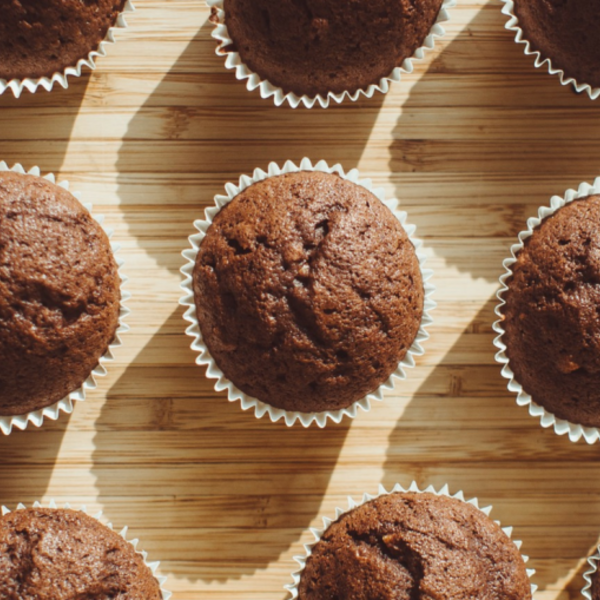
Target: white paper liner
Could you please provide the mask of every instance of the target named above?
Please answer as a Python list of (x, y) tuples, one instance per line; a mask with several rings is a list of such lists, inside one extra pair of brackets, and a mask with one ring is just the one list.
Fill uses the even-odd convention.
[(581, 593), (588, 600), (592, 600), (592, 577), (598, 569), (598, 564), (600, 561), (600, 547), (598, 547), (594, 555), (588, 557), (587, 561), (590, 567), (588, 571), (587, 571), (582, 575), (586, 583)]
[(339, 104), (346, 98), (356, 102), (363, 95), (370, 99), (377, 91), (385, 94), (389, 91), (390, 83), (400, 81), (402, 73), (411, 74), (414, 69), (413, 61), (419, 61), (423, 59), (427, 51), (433, 49), (435, 42), (435, 38), (440, 38), (445, 35), (445, 31), (441, 24), (450, 20), (448, 9), (456, 6), (456, 0), (444, 0), (435, 22), (420, 48), (410, 57), (404, 60), (401, 66), (396, 68), (386, 77), (381, 78), (377, 84), (371, 84), (365, 89), (360, 89), (353, 93), (347, 91), (337, 94), (329, 92), (326, 97), (319, 95), (313, 97), (305, 95), (299, 96), (292, 92), (286, 93), (279, 87), (262, 78), (243, 63), (239, 53), (225, 49), (234, 42), (230, 38), (225, 21), (225, 14), (223, 8), (224, 0), (206, 0), (209, 7), (216, 10), (217, 21), (211, 35), (219, 42), (215, 53), (220, 56), (225, 56), (225, 68), (235, 70), (235, 75), (238, 80), (247, 80), (246, 86), (249, 91), (253, 91), (258, 88), (262, 98), (273, 97), (276, 107), (288, 102), (292, 108), (296, 108), (301, 104), (308, 108), (312, 108), (317, 104), (326, 109), (332, 100)]
[[(432, 323), (430, 312), (436, 305), (431, 297), (436, 288), (429, 281), (434, 271), (423, 268), (427, 257), (421, 250), (422, 242), (414, 236), (417, 227), (406, 223), (407, 212), (398, 210), (398, 200), (386, 199), (383, 189), (374, 189), (370, 179), (359, 179), (359, 170), (353, 169), (346, 174), (340, 164), (330, 167), (324, 160), (313, 165), (308, 158), (303, 158), (299, 166), (288, 160), (281, 169), (275, 162), (270, 163), (267, 172), (257, 168), (252, 176), (242, 175), (238, 184), (227, 183), (225, 187), (227, 195), (215, 195), (215, 205), (206, 209), (204, 219), (195, 220), (194, 225), (199, 232), (189, 237), (192, 248), (181, 253), (188, 262), (180, 269), (185, 278), (181, 285), (184, 292), (179, 304), (187, 308), (183, 318), (190, 323), (185, 332), (194, 339), (191, 348), (198, 353), (196, 364), (207, 366), (206, 377), (216, 380), (215, 391), (227, 390), (229, 402), (239, 400), (243, 410), (253, 409), (257, 419), (267, 414), (273, 423), (284, 418), (286, 425), (291, 426), (298, 421), (306, 428), (315, 422), (319, 427), (325, 427), (328, 419), (339, 424), (345, 415), (354, 419), (359, 408), (369, 412), (372, 400), (382, 401), (383, 391), (394, 389), (394, 379), (406, 379), (405, 368), (415, 366), (414, 356), (420, 356), (425, 352), (420, 344), (430, 336), (425, 329)], [(282, 174), (300, 171), (318, 171), (336, 174), (370, 191), (386, 206), (400, 222), (415, 248), (423, 279), (424, 293), (423, 315), (416, 338), (397, 368), (383, 384), (360, 400), (343, 409), (313, 413), (301, 413), (277, 408), (245, 394), (229, 381), (217, 365), (203, 341), (197, 319), (192, 286), (192, 273), (200, 244), (216, 214), (238, 194), (256, 182)]]
[[(302, 572), (310, 555), (312, 554), (312, 550), (329, 526), (343, 514), (363, 504), (381, 496), (399, 492), (429, 493), (437, 495), (450, 497), (472, 505), (484, 514), (489, 517), (493, 506), (480, 507), (477, 498), (466, 500), (462, 490), (451, 496), (447, 483), (438, 491), (431, 485), (422, 491), (414, 480), (409, 487), (405, 488), (398, 483), (388, 492), (383, 485), (379, 485), (378, 493), (374, 495), (365, 493), (359, 501), (355, 501), (351, 496), (347, 498), (348, 505), (347, 509), (335, 508), (335, 518), (323, 517), (323, 528), (309, 528), (315, 539), (308, 544), (304, 544), (305, 554), (294, 556), (294, 560), (299, 564), (299, 569), (292, 573), (293, 583), (283, 586), (291, 595), (292, 600), (298, 597), (298, 585), (300, 581)], [(504, 533), (510, 540), (512, 535), (512, 527), (501, 527)], [(518, 540), (512, 540), (519, 552), (523, 542)], [(535, 573), (535, 569), (526, 569), (527, 574), (530, 579)], [(531, 583), (531, 591), (532, 597), (537, 589), (537, 585)], [(521, 554), (524, 563), (528, 563), (529, 557)], [(500, 521), (494, 521), (500, 527)]]
[[(96, 378), (106, 375), (107, 371), (105, 365), (114, 360), (113, 351), (122, 345), (120, 335), (129, 330), (129, 326), (125, 324), (124, 320), (131, 311), (124, 305), (132, 295), (123, 288), (129, 279), (121, 272), (124, 261), (117, 256), (120, 246), (111, 242), (111, 248), (116, 261), (121, 282), (121, 295), (119, 319), (119, 323), (113, 340), (110, 344), (106, 353), (99, 359), (99, 363), (91, 373), (82, 386), (54, 404), (38, 410), (21, 415), (11, 416), (0, 416), (0, 430), (4, 435), (9, 435), (14, 427), (24, 431), (30, 423), (36, 427), (40, 427), (45, 419), (57, 420), (61, 412), (68, 414), (73, 413), (75, 401), (85, 401), (86, 391), (97, 388)], [(41, 176), (39, 167), (34, 167), (27, 171), (18, 163), (10, 169), (4, 161), (0, 161), (0, 172), (9, 171), (37, 176)], [(102, 228), (109, 238), (113, 236), (113, 231), (103, 225), (104, 215), (92, 215), (92, 205), (88, 203), (82, 203), (94, 219)], [(69, 191), (69, 181), (56, 182), (55, 175), (50, 173), (42, 177)], [(81, 202), (80, 193), (72, 190), (72, 195)]]
[(511, 266), (515, 263), (517, 254), (524, 246), (525, 240), (531, 236), (535, 228), (540, 225), (543, 219), (551, 215), (565, 205), (577, 199), (596, 194), (600, 194), (600, 177), (595, 180), (593, 185), (582, 183), (577, 190), (570, 189), (566, 191), (564, 197), (556, 196), (551, 197), (550, 206), (543, 206), (538, 209), (538, 217), (532, 217), (527, 220), (527, 230), (521, 231), (518, 235), (518, 243), (511, 245), (511, 258), (504, 259), (503, 264), (506, 272), (499, 278), (501, 288), (497, 293), (497, 297), (500, 302), (494, 310), (499, 319), (493, 325), (494, 331), (499, 334), (494, 340), (494, 344), (499, 350), (495, 356), (496, 361), (502, 365), (502, 376), (508, 380), (508, 389), (517, 394), (517, 405), (522, 406), (527, 406), (531, 416), (540, 418), (541, 425), (545, 428), (553, 427), (556, 434), (561, 435), (567, 434), (572, 442), (577, 442), (582, 436), (589, 445), (600, 439), (600, 430), (595, 427), (588, 427), (558, 418), (543, 407), (535, 403), (530, 395), (526, 393), (520, 383), (516, 380), (513, 372), (510, 367), (505, 345), (502, 339), (504, 333), (502, 308), (506, 303), (502, 296), (508, 289), (506, 281), (512, 274)]
[[(120, 537), (133, 546), (137, 554), (141, 555), (145, 564), (151, 571), (153, 575), (159, 584), (162, 598), (162, 600), (169, 600), (173, 594), (163, 588), (167, 580), (167, 576), (157, 576), (156, 572), (160, 564), (160, 561), (148, 562), (147, 558), (148, 556), (147, 552), (136, 549), (139, 542), (139, 539), (127, 540), (128, 527), (126, 526), (117, 532)], [(98, 521), (104, 526), (108, 527), (111, 531), (115, 531), (111, 523), (104, 524), (101, 520), (102, 513), (101, 511), (93, 515), (89, 513), (85, 505), (78, 509), (74, 509), (66, 502), (62, 508), (80, 511), (87, 515), (92, 517)], [(61, 508), (57, 506), (54, 500), (50, 500), (47, 508), (54, 509)], [(11, 512), (6, 506), (1, 506), (2, 517)], [(33, 508), (44, 508), (40, 502), (36, 501), (33, 504)], [(22, 510), (28, 508), (20, 502), (15, 510)]]
[(97, 49), (92, 51), (84, 58), (79, 59), (76, 65), (65, 68), (64, 71), (55, 73), (49, 77), (17, 79), (7, 80), (0, 78), (0, 96), (7, 90), (11, 90), (15, 97), (19, 98), (23, 90), (25, 89), (34, 94), (40, 86), (47, 91), (51, 91), (55, 83), (57, 83), (64, 88), (68, 88), (68, 76), (80, 77), (84, 66), (94, 71), (96, 67), (95, 60), (98, 57), (103, 57), (107, 55), (106, 46), (115, 43), (115, 29), (127, 29), (127, 25), (124, 14), (135, 10), (131, 0), (127, 0), (122, 11), (118, 16), (114, 25), (108, 29), (106, 36), (100, 43)]
[(514, 0), (501, 0), (504, 4), (501, 12), (510, 18), (505, 25), (506, 29), (515, 33), (515, 42), (525, 46), (524, 51), (525, 55), (535, 57), (534, 64), (536, 68), (540, 68), (546, 65), (550, 75), (558, 75), (561, 83), (564, 86), (572, 84), (577, 92), (586, 92), (593, 101), (600, 96), (600, 88), (592, 88), (589, 84), (578, 82), (574, 78), (569, 76), (561, 69), (554, 67), (550, 58), (542, 56), (541, 52), (532, 49), (531, 43), (527, 40), (523, 31), (519, 26), (519, 21), (514, 10)]

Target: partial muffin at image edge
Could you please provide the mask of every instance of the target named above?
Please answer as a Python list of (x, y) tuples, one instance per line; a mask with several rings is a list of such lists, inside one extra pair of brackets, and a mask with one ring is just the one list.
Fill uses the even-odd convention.
[(345, 408), (380, 386), (397, 367), (415, 339), (423, 314), (424, 295), (422, 275), (415, 249), (399, 221), (377, 197), (363, 187), (330, 173), (302, 171), (267, 178), (246, 188), (217, 213), (198, 249), (193, 272), (193, 288), (197, 317), (204, 342), (224, 375), (245, 393), (275, 407), (308, 414)]
[(43, 598), (55, 600), (72, 600), (76, 598), (126, 598), (130, 600), (161, 600), (163, 596), (159, 583), (132, 544), (98, 521), (82, 512), (67, 509), (39, 508), (28, 508), (10, 512), (0, 518), (0, 587), (5, 598), (24, 600)]
[(233, 43), (232, 49), (239, 53), (242, 61), (262, 78), (283, 89), (284, 93), (292, 92), (300, 96), (314, 96), (356, 91), (378, 83), (420, 48), (437, 19), (443, 0), (376, 0), (356, 2), (350, 11), (346, 2), (339, 0), (322, 1), (313, 3), (277, 2), (266, 0), (224, 0), (225, 23)]
[(600, 88), (600, 45), (597, 40), (597, 33), (600, 28), (600, 6), (596, 0), (514, 0), (514, 13), (518, 20), (518, 26), (523, 32), (523, 36), (530, 44), (533, 50), (541, 54), (542, 59), (551, 59), (553, 69), (562, 69), (567, 77), (575, 79), (579, 84), (587, 84), (594, 88)]
[(600, 196), (593, 195), (570, 202), (542, 221), (517, 254), (502, 296), (505, 303), (501, 308), (503, 333), (502, 338), (511, 369), (516, 380), (535, 402), (557, 417), (575, 424), (591, 427), (600, 427), (600, 228)]
[(125, 7), (126, 0), (90, 0), (83, 2), (76, 0), (29, 0), (25, 2), (15, 2), (11, 0), (0, 0), (0, 78), (5, 80), (48, 77), (71, 66), (75, 66), (80, 59), (87, 58), (89, 53), (96, 50)]
[(323, 600), (331, 598), (436, 598), (440, 600), (472, 600), (477, 597), (492, 600), (531, 600), (531, 585), (523, 559), (514, 543), (495, 522), (471, 504), (451, 497), (430, 493), (397, 492), (380, 496), (343, 514), (327, 528), (312, 548), (299, 577), (297, 593), (298, 600)]
[(0, 416), (22, 415), (52, 405), (80, 387), (97, 365), (115, 336), (119, 321), (121, 292), (118, 268), (106, 233), (72, 194), (44, 178), (7, 171), (0, 173), (0, 324)]

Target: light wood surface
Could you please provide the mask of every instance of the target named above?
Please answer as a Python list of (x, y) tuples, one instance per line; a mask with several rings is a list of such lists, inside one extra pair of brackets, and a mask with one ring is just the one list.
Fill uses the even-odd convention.
[[(0, 504), (51, 498), (101, 508), (114, 525), (127, 525), (161, 567), (176, 600), (281, 600), (303, 543), (311, 538), (307, 530), (350, 496), (376, 491), (379, 483), (445, 484), (494, 506), (492, 516), (511, 526), (535, 568), (540, 600), (579, 598), (585, 557), (600, 535), (600, 447), (572, 443), (544, 429), (514, 402), (494, 362), (491, 323), (501, 262), (525, 220), (552, 196), (600, 174), (600, 105), (561, 86), (557, 79), (537, 70), (505, 29), (499, 2), (460, 0), (437, 48), (387, 95), (321, 110), (278, 108), (245, 89), (215, 55), (205, 8), (200, 0), (136, 0), (137, 11), (94, 73), (72, 81), (70, 90), (0, 97), (0, 159), (52, 171), (71, 181), (116, 230), (130, 283), (131, 328), (107, 376), (69, 418), (0, 440)], [(256, 419), (215, 391), (195, 364), (178, 304), (181, 258), (194, 220), (231, 179), (274, 161), (305, 157), (356, 167), (400, 200), (424, 241), (435, 276), (437, 308), (426, 351), (405, 382), (369, 413), (324, 430), (293, 428)]]

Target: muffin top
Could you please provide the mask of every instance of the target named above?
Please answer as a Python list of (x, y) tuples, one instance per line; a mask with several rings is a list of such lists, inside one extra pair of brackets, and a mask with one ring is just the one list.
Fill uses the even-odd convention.
[(82, 205), (67, 191), (43, 178), (3, 171), (0, 175), (0, 415), (19, 415), (53, 404), (81, 386), (106, 351), (116, 332), (120, 307), (120, 279), (107, 236)]
[(382, 496), (344, 514), (330, 526), (312, 549), (298, 585), (299, 600), (329, 600), (333, 598), (413, 600), (434, 598), (438, 600), (527, 600), (531, 598), (531, 589), (524, 562), (517, 548), (500, 527), (474, 506), (453, 498), (427, 493), (396, 493)]
[(594, 87), (600, 87), (600, 46), (597, 33), (600, 29), (600, 5), (597, 0), (514, 0), (514, 10), (525, 37), (531, 44), (534, 50), (539, 51), (543, 58), (551, 59), (553, 67), (562, 69), (570, 77), (581, 83), (587, 83)]
[(162, 596), (159, 585), (149, 568), (131, 544), (93, 518), (82, 512), (64, 509), (29, 508), (14, 511), (0, 518), (0, 585), (3, 600), (133, 600), (160, 600)]
[(600, 196), (589, 196), (566, 205), (544, 220), (526, 241), (511, 269), (513, 274), (507, 281), (508, 290), (504, 293), (505, 305), (502, 309), (504, 331), (503, 340), (507, 347), (506, 352), (516, 379), (533, 400), (558, 417), (578, 424), (600, 427)]
[(424, 296), (422, 278), (414, 247), (398, 220), (371, 192), (338, 176), (319, 172), (298, 172), (269, 178), (247, 188), (219, 211), (201, 243), (193, 274), (193, 286), (199, 324), (205, 343), (224, 374), (242, 391), (274, 406), (302, 412), (319, 412), (348, 406), (382, 384), (396, 368), (416, 337), (422, 316)]
[(263, 78), (289, 92), (312, 96), (319, 94), (351, 92), (376, 84), (390, 73), (421, 46), (436, 20), (443, 0), (356, 0), (349, 5), (348, 0), (277, 0), (225, 0), (224, 5), (226, 24), (235, 50), (239, 52), (242, 61)]
[(56, 72), (62, 72), (66, 67), (75, 65), (79, 59), (84, 58), (92, 51), (97, 49), (100, 43), (104, 39), (109, 28), (115, 24), (119, 13), (124, 7), (126, 0), (0, 0), (0, 79), (12, 79), (35, 78), (52, 75)]

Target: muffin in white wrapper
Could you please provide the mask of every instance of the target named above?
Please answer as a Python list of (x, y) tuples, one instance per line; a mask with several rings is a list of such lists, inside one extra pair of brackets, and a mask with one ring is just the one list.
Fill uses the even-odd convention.
[(546, 68), (549, 74), (558, 76), (560, 81), (563, 86), (572, 85), (577, 92), (585, 92), (593, 100), (597, 99), (600, 95), (600, 88), (593, 87), (586, 83), (579, 81), (572, 77), (567, 75), (564, 70), (553, 66), (552, 61), (549, 57), (544, 57), (540, 51), (534, 50), (531, 43), (526, 37), (520, 25), (514, 9), (514, 0), (500, 0), (503, 2), (502, 13), (510, 18), (505, 25), (505, 28), (515, 34), (514, 41), (519, 44), (523, 44), (525, 55), (534, 57), (534, 64), (536, 68)]
[[(137, 548), (139, 541), (138, 539), (128, 540), (127, 537), (128, 527), (124, 527), (116, 533), (124, 540), (131, 545), (142, 558), (144, 563), (150, 570), (160, 587), (162, 600), (169, 600), (173, 594), (164, 588), (167, 578), (166, 576), (157, 576), (156, 573), (160, 565), (159, 561), (148, 562), (148, 553)], [(101, 521), (102, 513), (101, 511), (95, 514), (90, 514), (85, 506), (78, 509), (73, 509), (67, 502), (63, 507), (56, 506), (58, 505), (52, 499), (45, 508), (40, 502), (34, 502), (32, 506), (34, 508), (66, 509), (77, 510), (95, 519), (102, 525), (115, 532), (112, 523), (104, 523)], [(12, 512), (6, 506), (2, 506), (2, 516)], [(22, 510), (27, 508), (24, 504), (20, 503), (15, 510)]]
[[(477, 498), (466, 500), (462, 491), (451, 495), (447, 484), (442, 487), (438, 491), (431, 485), (421, 490), (414, 480), (407, 489), (397, 483), (388, 493), (383, 484), (379, 486), (378, 493), (373, 495), (365, 493), (359, 501), (355, 501), (352, 497), (348, 497), (348, 508), (336, 508), (334, 518), (323, 517), (323, 528), (310, 528), (314, 541), (304, 545), (305, 554), (293, 556), (300, 568), (292, 573), (293, 582), (284, 586), (291, 596), (292, 600), (298, 598), (298, 586), (300, 582), (302, 573), (306, 565), (307, 560), (311, 556), (313, 548), (319, 541), (331, 524), (347, 512), (381, 496), (399, 492), (426, 493), (453, 498), (472, 505), (479, 510), (488, 518), (493, 506), (480, 507)], [(510, 540), (512, 535), (512, 527), (501, 527), (504, 533)], [(535, 573), (535, 569), (526, 569), (527, 576), (531, 578)], [(523, 542), (517, 540), (512, 541), (519, 551)], [(535, 593), (537, 586), (531, 583), (531, 595)], [(528, 563), (529, 557), (521, 554), (524, 563)], [(500, 526), (500, 521), (493, 522)]]
[(600, 561), (600, 545), (592, 556), (588, 557), (587, 561), (589, 568), (583, 575), (584, 580), (586, 582), (582, 591), (582, 596), (588, 600), (592, 600), (592, 578), (598, 570), (598, 565)]
[[(26, 429), (30, 423), (36, 427), (40, 427), (45, 419), (57, 420), (62, 412), (68, 414), (73, 413), (75, 401), (84, 401), (86, 397), (86, 391), (97, 388), (96, 378), (107, 374), (107, 364), (114, 360), (113, 351), (122, 345), (121, 334), (129, 330), (129, 326), (123, 321), (131, 311), (124, 305), (131, 296), (124, 288), (128, 278), (122, 274), (123, 261), (117, 254), (120, 249), (119, 245), (111, 243), (111, 248), (116, 261), (121, 282), (121, 295), (118, 327), (113, 340), (110, 344), (106, 353), (100, 358), (99, 362), (82, 385), (54, 404), (35, 411), (13, 416), (0, 416), (0, 431), (8, 436), (14, 428), (22, 430)], [(18, 163), (10, 169), (4, 161), (0, 161), (0, 172), (9, 171), (36, 176), (40, 176), (40, 170), (37, 166), (27, 171)], [(92, 205), (88, 203), (82, 203), (95, 220), (99, 224), (110, 239), (114, 232), (103, 225), (104, 216), (92, 214)], [(53, 173), (42, 176), (47, 180), (69, 191), (69, 185), (68, 181), (57, 182)], [(74, 191), (70, 192), (77, 200), (81, 201), (80, 194)]]
[[(431, 297), (435, 289), (430, 282), (433, 271), (424, 268), (426, 257), (421, 248), (422, 242), (414, 237), (415, 227), (406, 223), (406, 212), (398, 210), (398, 201), (394, 199), (385, 199), (383, 190), (373, 188), (370, 180), (361, 180), (356, 168), (346, 173), (339, 164), (330, 168), (324, 160), (313, 165), (308, 158), (304, 158), (298, 166), (288, 160), (281, 168), (275, 163), (270, 163), (267, 172), (257, 168), (251, 177), (246, 175), (241, 176), (238, 184), (228, 183), (225, 187), (227, 195), (216, 195), (215, 205), (206, 209), (204, 219), (195, 220), (194, 225), (198, 232), (188, 238), (192, 247), (182, 253), (187, 262), (180, 271), (185, 275), (181, 286), (184, 294), (179, 303), (186, 308), (184, 318), (189, 324), (185, 332), (194, 339), (191, 348), (198, 353), (196, 364), (207, 367), (206, 377), (217, 380), (214, 387), (217, 392), (226, 390), (230, 401), (240, 401), (243, 410), (252, 409), (257, 419), (266, 415), (274, 422), (284, 419), (288, 427), (299, 421), (306, 428), (314, 423), (323, 428), (329, 419), (338, 424), (346, 416), (352, 418), (356, 416), (359, 408), (368, 411), (373, 400), (382, 400), (384, 390), (394, 389), (394, 379), (406, 379), (405, 369), (415, 365), (414, 357), (423, 354), (422, 342), (430, 336), (425, 329), (432, 323), (430, 312), (436, 306)], [(318, 171), (336, 174), (370, 191), (388, 208), (401, 224), (414, 247), (423, 279), (424, 297), (423, 314), (415, 340), (393, 373), (379, 387), (348, 407), (336, 410), (308, 413), (290, 411), (267, 404), (242, 392), (222, 372), (211, 355), (203, 339), (198, 322), (192, 284), (192, 274), (200, 245), (216, 214), (241, 192), (255, 183), (279, 175), (302, 171)]]
[(507, 281), (512, 275), (511, 267), (515, 264), (517, 255), (524, 247), (525, 240), (529, 238), (545, 218), (555, 213), (558, 209), (575, 200), (592, 195), (600, 194), (600, 177), (595, 180), (593, 185), (582, 183), (577, 190), (569, 189), (563, 197), (557, 196), (551, 197), (550, 206), (543, 206), (538, 209), (538, 216), (529, 218), (527, 222), (527, 229), (518, 233), (518, 243), (511, 245), (511, 257), (503, 261), (505, 272), (499, 279), (501, 287), (497, 294), (499, 303), (494, 310), (499, 319), (493, 324), (493, 329), (498, 335), (494, 340), (494, 344), (499, 350), (495, 357), (497, 362), (502, 365), (502, 376), (508, 380), (508, 389), (517, 394), (517, 405), (522, 406), (527, 406), (531, 416), (540, 418), (541, 425), (545, 428), (553, 428), (557, 435), (567, 435), (572, 442), (576, 442), (583, 437), (588, 444), (596, 443), (600, 438), (600, 430), (595, 427), (584, 426), (559, 418), (545, 408), (535, 403), (530, 395), (525, 391), (520, 383), (516, 380), (506, 352), (506, 345), (503, 339), (504, 332), (502, 307), (506, 304), (503, 296), (508, 289)]
[(263, 99), (272, 98), (277, 107), (287, 102), (293, 109), (301, 105), (307, 108), (312, 108), (316, 106), (327, 108), (331, 102), (340, 103), (347, 98), (351, 101), (356, 101), (362, 96), (369, 98), (373, 97), (376, 92), (387, 93), (390, 88), (390, 83), (400, 81), (403, 73), (408, 74), (414, 71), (414, 62), (422, 60), (426, 52), (434, 47), (436, 38), (440, 38), (445, 35), (445, 31), (441, 24), (450, 20), (448, 9), (455, 6), (457, 0), (443, 0), (437, 19), (425, 39), (422, 46), (417, 49), (411, 57), (407, 58), (386, 77), (381, 78), (379, 82), (353, 92), (329, 93), (325, 96), (319, 94), (314, 96), (298, 95), (292, 92), (287, 93), (281, 88), (264, 79), (244, 64), (239, 53), (228, 48), (233, 44), (225, 23), (224, 0), (206, 0), (208, 5), (213, 11), (213, 20), (215, 27), (211, 36), (219, 42), (216, 51), (217, 55), (225, 57), (225, 67), (235, 71), (235, 75), (238, 80), (247, 80), (246, 86), (249, 91), (258, 90)]
[(132, 13), (135, 9), (131, 0), (127, 0), (122, 11), (118, 16), (114, 25), (109, 28), (105, 36), (96, 49), (89, 52), (86, 56), (79, 59), (76, 64), (66, 67), (63, 71), (54, 73), (50, 76), (35, 78), (25, 78), (21, 79), (15, 78), (8, 80), (0, 78), (0, 96), (9, 89), (17, 99), (25, 89), (34, 94), (40, 87), (47, 91), (51, 91), (54, 85), (58, 84), (63, 88), (68, 88), (68, 77), (81, 77), (84, 66), (94, 71), (96, 67), (96, 58), (107, 56), (107, 45), (116, 43), (115, 30), (128, 28), (124, 13)]

